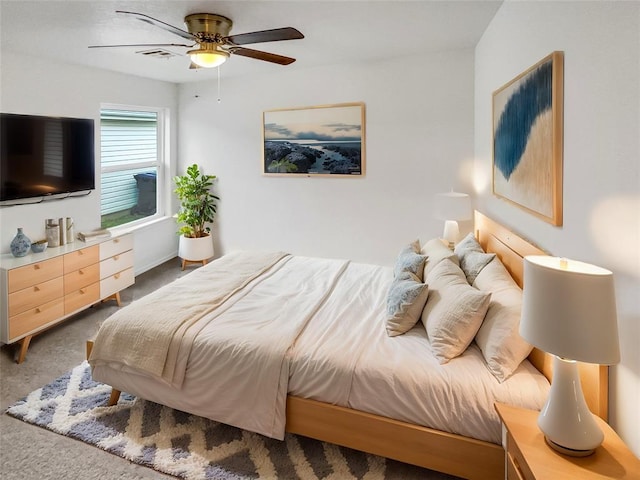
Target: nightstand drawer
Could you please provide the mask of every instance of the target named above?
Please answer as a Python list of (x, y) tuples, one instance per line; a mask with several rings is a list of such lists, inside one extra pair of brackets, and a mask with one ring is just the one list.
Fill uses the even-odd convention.
[(62, 257), (58, 257), (17, 268), (8, 271), (8, 293), (16, 292), (30, 286), (50, 280), (63, 274), (63, 262)]
[(51, 322), (64, 315), (64, 306), (62, 296), (54, 300), (9, 318), (9, 337), (11, 340), (25, 334)]
[(9, 294), (8, 299), (8, 310), (9, 318), (48, 302), (63, 295), (63, 277), (58, 277), (51, 280), (28, 287), (16, 292)]
[(507, 453), (507, 480), (526, 480), (522, 473), (516, 460), (512, 456), (511, 454)]
[(97, 263), (84, 267), (70, 273), (65, 274), (64, 279), (64, 291), (65, 295), (96, 282), (100, 281), (100, 264)]
[(123, 235), (102, 243), (100, 245), (100, 261), (105, 259), (124, 252), (133, 249), (133, 237), (130, 233), (126, 235)]
[(100, 261), (100, 277), (104, 279), (133, 266), (134, 258), (133, 251), (129, 250), (121, 254), (118, 254)]
[(64, 273), (66, 274), (84, 267), (86, 267), (99, 261), (99, 244), (94, 246), (85, 248), (64, 255)]
[(535, 479), (535, 477), (528, 467), (526, 462), (515, 441), (511, 433), (508, 433), (507, 438), (507, 471), (514, 470), (514, 474), (518, 476), (510, 477), (506, 477), (511, 480), (511, 478), (524, 480)]
[(100, 289), (99, 281), (95, 283), (79, 289), (64, 296), (64, 308), (65, 314), (69, 314), (86, 306), (90, 305), (99, 301)]
[(133, 268), (129, 268), (124, 271), (118, 272), (100, 281), (100, 298), (106, 298), (126, 288), (134, 283), (134, 275)]

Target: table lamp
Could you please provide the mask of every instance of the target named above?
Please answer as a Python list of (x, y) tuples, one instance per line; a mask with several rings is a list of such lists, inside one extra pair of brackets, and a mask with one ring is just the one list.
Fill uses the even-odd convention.
[(435, 217), (445, 222), (443, 234), (443, 238), (448, 244), (451, 249), (458, 240), (459, 234), (459, 230), (458, 221), (463, 221), (470, 220), (472, 214), (470, 197), (466, 194), (452, 191), (447, 193), (442, 193), (436, 194), (435, 205)]
[(538, 418), (538, 425), (550, 446), (556, 450), (571, 456), (588, 456), (602, 443), (604, 436), (587, 406), (582, 390), (576, 361), (606, 365), (616, 364), (620, 360), (613, 275), (610, 271), (587, 263), (547, 256), (525, 256), (524, 261), (524, 281), (522, 316), (519, 329), (521, 336), (534, 346), (553, 355), (553, 375), (549, 397)]

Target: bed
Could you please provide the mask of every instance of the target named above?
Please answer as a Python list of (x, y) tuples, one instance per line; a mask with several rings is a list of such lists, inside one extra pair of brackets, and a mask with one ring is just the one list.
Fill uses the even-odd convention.
[[(545, 354), (535, 350), (503, 381), (498, 382), (483, 364), (483, 350), (474, 342), (445, 364), (425, 354), (428, 337), (420, 321), (401, 335), (390, 337), (379, 325), (384, 323), (386, 291), (397, 272), (385, 267), (356, 264), (342, 260), (293, 257), (278, 252), (215, 263), (188, 275), (204, 282), (175, 282), (144, 302), (136, 302), (119, 312), (89, 345), (94, 378), (113, 386), (112, 403), (122, 390), (159, 403), (280, 439), (285, 431), (322, 440), (466, 478), (500, 478), (505, 475), (500, 425), (492, 405), (495, 401), (539, 409), (547, 396), (550, 362)], [(519, 285), (522, 278), (522, 256), (544, 252), (477, 211), (474, 236), (485, 252), (493, 252)], [(584, 366), (583, 384), (587, 401), (594, 412), (606, 419), (606, 368)], [(170, 341), (157, 336), (176, 318), (180, 319)], [(140, 323), (119, 338), (118, 322)], [(115, 349), (115, 345), (128, 345), (126, 353)]]

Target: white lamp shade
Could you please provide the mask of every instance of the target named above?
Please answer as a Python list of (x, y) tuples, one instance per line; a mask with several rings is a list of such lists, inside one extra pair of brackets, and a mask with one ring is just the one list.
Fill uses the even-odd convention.
[(540, 349), (563, 358), (585, 362), (609, 365), (618, 363), (620, 359), (613, 275), (610, 271), (590, 264), (548, 256), (527, 256), (524, 260), (524, 283), (522, 316), (520, 326), (520, 333), (523, 338)]
[(435, 203), (435, 217), (441, 220), (448, 220), (463, 221), (470, 220), (472, 212), (470, 198), (468, 194), (456, 192), (452, 192), (436, 194)]

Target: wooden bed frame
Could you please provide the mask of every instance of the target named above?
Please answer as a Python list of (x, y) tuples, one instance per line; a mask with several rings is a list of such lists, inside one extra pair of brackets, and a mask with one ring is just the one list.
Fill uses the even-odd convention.
[[(473, 480), (495, 480), (505, 477), (504, 451), (500, 445), (473, 439), (342, 407), (288, 395), (286, 413), (286, 431), (419, 466)], [(486, 251), (496, 253), (518, 284), (522, 287), (523, 271), (523, 256), (528, 255), (547, 255), (542, 250), (508, 229), (476, 211), (475, 216), (475, 235)], [(607, 421), (608, 368), (596, 365), (581, 365), (582, 385), (587, 402), (594, 413)], [(529, 357), (532, 364), (551, 380), (551, 357), (535, 348)], [(117, 403), (120, 392), (113, 389), (109, 405)], [(87, 344), (87, 358), (93, 345), (90, 340)]]

